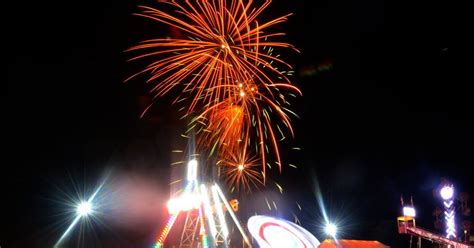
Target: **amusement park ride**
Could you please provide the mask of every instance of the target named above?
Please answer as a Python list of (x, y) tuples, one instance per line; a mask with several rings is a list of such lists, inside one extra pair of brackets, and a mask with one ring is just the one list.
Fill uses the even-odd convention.
[[(201, 248), (234, 247), (237, 242), (239, 247), (252, 247), (252, 241), (256, 241), (260, 247), (270, 248), (281, 247), (319, 247), (320, 243), (312, 234), (293, 223), (268, 216), (252, 216), (247, 223), (248, 229), (244, 230), (235, 213), (239, 208), (237, 199), (228, 200), (218, 184), (214, 182), (199, 182), (198, 177), (198, 161), (192, 158), (187, 164), (187, 177), (186, 183), (179, 195), (170, 199), (167, 205), (169, 215), (168, 222), (157, 237), (154, 248), (163, 248), (166, 242), (166, 247), (193, 248)], [(474, 248), (474, 246), (458, 240), (457, 233), (454, 189), (452, 185), (445, 185), (440, 191), (440, 195), (443, 201), (444, 213), (445, 234), (437, 234), (417, 226), (415, 220), (416, 214), (412, 199), (411, 204), (405, 205), (402, 198), (403, 215), (397, 218), (398, 230), (399, 234), (410, 234), (410, 248), (414, 237), (418, 238), (417, 248), (421, 248), (421, 241), (424, 239), (448, 248)], [(235, 227), (239, 230), (242, 241), (231, 243), (230, 237), (236, 237), (231, 232), (229, 227)], [(172, 229), (174, 234), (172, 239), (166, 240)], [(341, 243), (335, 242), (336, 247), (346, 247)], [(175, 225), (178, 218), (185, 224)], [(247, 235), (248, 231), (253, 236), (251, 241)], [(232, 222), (227, 223), (227, 219), (231, 218)], [(181, 237), (178, 244), (177, 237)], [(321, 245), (328, 245), (326, 241)], [(361, 243), (361, 247), (367, 247)]]
[[(180, 195), (169, 200), (168, 205), (169, 219), (155, 242), (154, 248), (170, 247), (189, 248), (244, 247), (252, 248), (252, 241), (258, 243), (258, 247), (265, 248), (317, 248), (320, 243), (312, 234), (300, 226), (285, 220), (268, 216), (256, 215), (249, 218), (245, 231), (234, 212), (238, 211), (238, 201), (235, 199), (228, 201), (223, 192), (217, 183), (199, 183), (198, 176), (198, 161), (192, 158), (187, 165), (187, 179), (186, 184)], [(231, 241), (230, 237), (237, 237), (231, 234), (229, 227), (235, 227), (239, 230), (242, 241)], [(172, 229), (175, 238), (180, 235), (179, 243), (175, 240), (167, 238)], [(184, 221), (184, 225), (175, 225), (178, 218)], [(248, 239), (247, 232), (252, 235), (252, 240)], [(228, 215), (233, 222), (227, 223)]]
[(235, 199), (228, 201), (223, 192), (217, 183), (199, 183), (197, 175), (198, 173), (198, 164), (197, 160), (193, 159), (187, 163), (187, 184), (179, 196), (171, 199), (168, 203), (169, 216), (168, 221), (158, 237), (154, 246), (155, 248), (159, 248), (163, 247), (167, 237), (172, 228), (177, 229), (174, 225), (179, 216), (186, 216), (178, 248), (185, 248), (228, 247), (230, 242), (229, 231), (229, 227), (226, 221), (226, 214), (230, 215), (234, 225), (238, 228), (243, 240), (243, 246), (252, 247), (246, 234), (234, 212), (238, 211), (238, 201)]
[(413, 237), (418, 237), (417, 247), (421, 248), (421, 238), (450, 248), (474, 248), (474, 246), (457, 241), (455, 220), (454, 199), (454, 190), (452, 185), (446, 185), (440, 190), (440, 195), (443, 200), (443, 204), (445, 209), (444, 214), (446, 235), (437, 234), (416, 226), (415, 218), (416, 214), (412, 199), (410, 205), (404, 205), (402, 197), (403, 216), (399, 216), (397, 219), (399, 234), (410, 234), (410, 248), (411, 248)]

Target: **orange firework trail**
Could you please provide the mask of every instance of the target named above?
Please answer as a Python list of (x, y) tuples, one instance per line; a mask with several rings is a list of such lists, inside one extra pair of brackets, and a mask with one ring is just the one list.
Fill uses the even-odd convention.
[[(278, 92), (285, 90), (300, 91), (295, 87), (288, 84), (273, 84), (270, 88), (280, 95), (280, 100), (275, 100), (259, 91), (257, 85), (248, 83), (235, 86), (233, 91), (233, 95), (225, 101), (215, 104), (207, 106), (201, 114), (192, 120), (190, 124), (194, 123), (193, 127), (198, 123), (205, 126), (199, 130), (201, 146), (211, 146), (211, 155), (217, 147), (219, 148), (217, 154), (221, 157), (232, 156), (239, 153), (242, 148), (242, 144), (245, 147), (255, 144), (255, 151), (260, 154), (262, 166), (262, 170), (265, 175), (266, 168), (266, 152), (268, 152), (268, 144), (272, 147), (276, 157), (279, 168), (281, 169), (281, 164), (278, 146), (278, 141), (285, 137), (278, 122), (281, 122), (293, 134), (289, 116), (288, 117), (287, 112), (293, 113), (280, 105), (287, 105), (284, 95)], [(254, 142), (250, 142), (253, 138)]]
[(215, 1), (197, 1), (193, 4), (189, 1), (173, 1), (165, 2), (176, 9), (175, 16), (150, 7), (140, 6), (144, 12), (138, 15), (167, 24), (183, 32), (188, 38), (184, 39), (176, 38), (147, 40), (129, 50), (146, 50), (147, 52), (131, 59), (135, 60), (147, 57), (154, 57), (158, 59), (133, 76), (144, 73), (150, 73), (151, 77), (146, 81), (154, 83), (152, 93), (156, 96), (163, 96), (176, 86), (180, 86), (183, 92), (187, 92), (193, 96), (189, 108), (189, 113), (200, 103), (217, 103), (227, 98), (232, 86), (245, 81), (252, 81), (257, 80), (265, 85), (274, 83), (269, 73), (274, 74), (283, 81), (289, 82), (287, 76), (276, 68), (273, 63), (282, 64), (290, 68), (291, 66), (276, 56), (265, 53), (259, 53), (266, 47), (278, 47), (293, 48), (290, 44), (278, 42), (267, 41), (268, 38), (284, 35), (283, 33), (276, 33), (264, 34), (265, 30), (274, 25), (286, 21), (289, 15), (283, 16), (260, 25), (256, 19), (271, 2), (267, 1), (258, 8), (254, 8), (251, 0), (246, 4), (241, 0), (232, 0), (229, 4), (224, 0)]
[[(198, 132), (201, 147), (211, 148), (210, 155), (217, 149), (218, 157), (247, 156), (248, 152), (241, 152), (255, 144), (255, 152), (259, 154), (263, 176), (267, 163), (267, 153), (273, 152), (281, 172), (281, 161), (277, 142), (285, 138), (279, 123), (293, 134), (288, 113), (294, 114), (288, 108), (287, 94), (292, 92), (301, 94), (298, 88), (292, 85), (288, 78), (293, 72), (290, 65), (273, 53), (273, 48), (289, 48), (297, 51), (291, 44), (270, 40), (285, 34), (270, 32), (269, 28), (286, 21), (289, 14), (260, 24), (257, 19), (272, 1), (268, 0), (256, 7), (252, 1), (234, 0), (200, 0), (198, 1), (161, 1), (176, 11), (170, 13), (150, 7), (140, 6), (143, 12), (137, 15), (168, 25), (182, 33), (182, 37), (162, 38), (147, 40), (127, 50), (134, 52), (143, 52), (130, 60), (147, 59), (153, 60), (145, 68), (131, 77), (143, 74), (149, 75), (147, 82), (152, 84), (151, 93), (156, 97), (164, 96), (172, 90), (179, 90), (184, 93), (177, 97), (175, 102), (186, 99), (186, 115), (195, 115), (190, 124), (190, 129), (201, 127)], [(288, 68), (288, 71), (279, 71), (278, 66)]]

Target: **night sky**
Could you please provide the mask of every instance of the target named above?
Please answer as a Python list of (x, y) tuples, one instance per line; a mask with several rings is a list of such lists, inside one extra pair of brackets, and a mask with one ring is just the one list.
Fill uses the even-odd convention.
[[(472, 173), (474, 142), (473, 98), (469, 85), (474, 80), (458, 57), (461, 52), (454, 27), (455, 5), (449, 2), (421, 4), (405, 1), (388, 2), (377, 0), (350, 1), (328, 0), (273, 1), (263, 18), (275, 17), (290, 12), (295, 14), (278, 29), (288, 34), (284, 39), (301, 50), (301, 54), (283, 53), (286, 60), (295, 66), (296, 76), (292, 79), (301, 89), (304, 96), (295, 100), (292, 108), (301, 118), (294, 120), (296, 138), (282, 148), (288, 162), (298, 165), (299, 169), (286, 168), (283, 175), (273, 175), (284, 187), (288, 202), (278, 212), (280, 216), (292, 218), (291, 212), (295, 212), (304, 226), (322, 240), (317, 224), (321, 219), (314, 189), (318, 181), (328, 211), (343, 222), (345, 238), (378, 240), (394, 247), (408, 246), (407, 238), (397, 235), (396, 217), (400, 209), (399, 196), (413, 196), (422, 226), (433, 230), (431, 211), (440, 202), (433, 197), (432, 190), (439, 186), (441, 178), (446, 178), (462, 191), (474, 192)], [(106, 169), (114, 171), (113, 182), (125, 178), (144, 181), (166, 196), (169, 191), (168, 186), (173, 149), (184, 149), (180, 135), (185, 125), (168, 99), (159, 100), (149, 114), (140, 120), (139, 115), (150, 100), (141, 78), (123, 84), (125, 79), (140, 69), (143, 64), (126, 62), (132, 56), (123, 51), (141, 40), (166, 34), (167, 30), (154, 22), (132, 15), (140, 4), (157, 6), (154, 1), (23, 1), (7, 7), (4, 34), (7, 69), (7, 89), (2, 95), (2, 128), (5, 134), (0, 177), (1, 184), (0, 247), (51, 247), (65, 229), (53, 224), (58, 222), (56, 198), (60, 190), (71, 191), (74, 180), (78, 185), (96, 185)], [(111, 224), (96, 228), (96, 238), (105, 247), (146, 247), (163, 223), (163, 215), (157, 214), (156, 219), (143, 223), (130, 221), (128, 226)], [(293, 146), (302, 147), (300, 152), (289, 152)], [(242, 211), (253, 212), (249, 203)], [(302, 212), (295, 206), (295, 201), (303, 206)], [(260, 193), (250, 197), (259, 198)]]

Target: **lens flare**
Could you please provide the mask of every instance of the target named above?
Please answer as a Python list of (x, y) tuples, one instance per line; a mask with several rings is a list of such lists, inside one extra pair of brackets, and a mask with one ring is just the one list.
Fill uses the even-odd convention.
[(89, 202), (82, 202), (78, 205), (77, 210), (77, 214), (80, 216), (85, 216), (89, 215), (92, 211), (92, 204)]

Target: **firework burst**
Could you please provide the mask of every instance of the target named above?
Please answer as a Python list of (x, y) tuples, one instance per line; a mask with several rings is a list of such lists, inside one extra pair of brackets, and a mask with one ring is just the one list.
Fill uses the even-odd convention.
[[(144, 6), (139, 7), (144, 11), (138, 15), (168, 25), (182, 34), (178, 37), (153, 39), (144, 41), (127, 51), (141, 53), (130, 60), (147, 59), (152, 60), (145, 68), (131, 77), (143, 74), (149, 75), (147, 82), (152, 84), (151, 93), (157, 98), (176, 90), (182, 92), (173, 103), (181, 102), (185, 103), (186, 116), (191, 116), (188, 131), (197, 131), (199, 138), (199, 148), (209, 149), (209, 155), (217, 154), (221, 161), (248, 159), (248, 151), (255, 150), (260, 162), (261, 172), (264, 176), (271, 152), (281, 173), (282, 166), (278, 142), (285, 139), (284, 130), (288, 130), (293, 135), (289, 114), (295, 114), (289, 110), (288, 95), (302, 94), (298, 88), (292, 85), (288, 77), (293, 74), (291, 66), (274, 53), (274, 48), (289, 48), (297, 51), (292, 45), (282, 42), (272, 41), (285, 33), (276, 33), (269, 30), (273, 26), (286, 21), (290, 14), (262, 23), (256, 20), (270, 4), (269, 0), (256, 7), (253, 1), (233, 0), (220, 0), (212, 1), (161, 1), (176, 11), (168, 13), (162, 10)], [(240, 183), (239, 169), (235, 173), (238, 180), (230, 180)], [(278, 67), (288, 68), (282, 72)]]
[[(287, 108), (289, 103), (283, 92), (292, 92), (301, 93), (297, 88), (289, 84), (273, 84), (268, 87), (273, 90), (273, 94), (268, 94), (266, 90), (261, 91), (257, 84), (251, 83), (245, 83), (234, 86), (232, 93), (228, 99), (219, 103), (206, 106), (200, 114), (190, 122), (191, 129), (198, 127), (199, 141), (200, 147), (210, 148), (210, 155), (218, 148), (216, 153), (220, 157), (234, 156), (235, 154), (248, 153), (240, 151), (247, 148), (247, 146), (255, 148), (255, 153), (260, 155), (261, 165), (261, 169), (264, 174), (266, 170), (267, 154), (272, 150), (275, 156), (278, 166), (281, 172), (281, 161), (278, 146), (278, 142), (286, 138), (282, 130), (288, 129), (293, 136), (293, 131), (290, 120), (289, 114), (295, 114)], [(272, 98), (273, 95), (278, 95), (279, 99)], [(288, 95), (295, 96), (293, 93)]]
[(140, 6), (144, 11), (138, 15), (169, 25), (182, 32), (188, 38), (168, 38), (145, 40), (127, 51), (141, 50), (146, 52), (130, 59), (134, 60), (149, 57), (154, 61), (141, 71), (131, 77), (144, 73), (151, 75), (147, 81), (154, 85), (151, 91), (156, 97), (163, 96), (171, 90), (176, 87), (192, 96), (189, 105), (188, 112), (192, 112), (200, 103), (206, 104), (216, 104), (228, 98), (233, 87), (247, 81), (258, 81), (266, 87), (275, 83), (273, 78), (289, 83), (286, 73), (280, 72), (274, 64), (278, 64), (291, 68), (291, 66), (276, 55), (261, 52), (274, 47), (294, 48), (288, 43), (268, 41), (268, 39), (283, 35), (283, 33), (264, 33), (268, 28), (272, 26), (287, 20), (288, 14), (260, 25), (256, 19), (271, 2), (267, 1), (256, 9), (251, 1), (234, 0), (230, 1), (220, 0), (218, 1), (170, 1), (166, 3), (172, 6), (176, 11), (172, 14), (150, 7)]
[(260, 165), (258, 161), (258, 158), (254, 156), (252, 157), (247, 153), (245, 148), (243, 148), (242, 151), (235, 155), (228, 156), (228, 158), (220, 160), (217, 163), (221, 172), (221, 176), (223, 176), (226, 183), (230, 188), (232, 193), (235, 189), (237, 192), (242, 191), (251, 192), (253, 188), (258, 188), (264, 184), (264, 175), (260, 169)]

